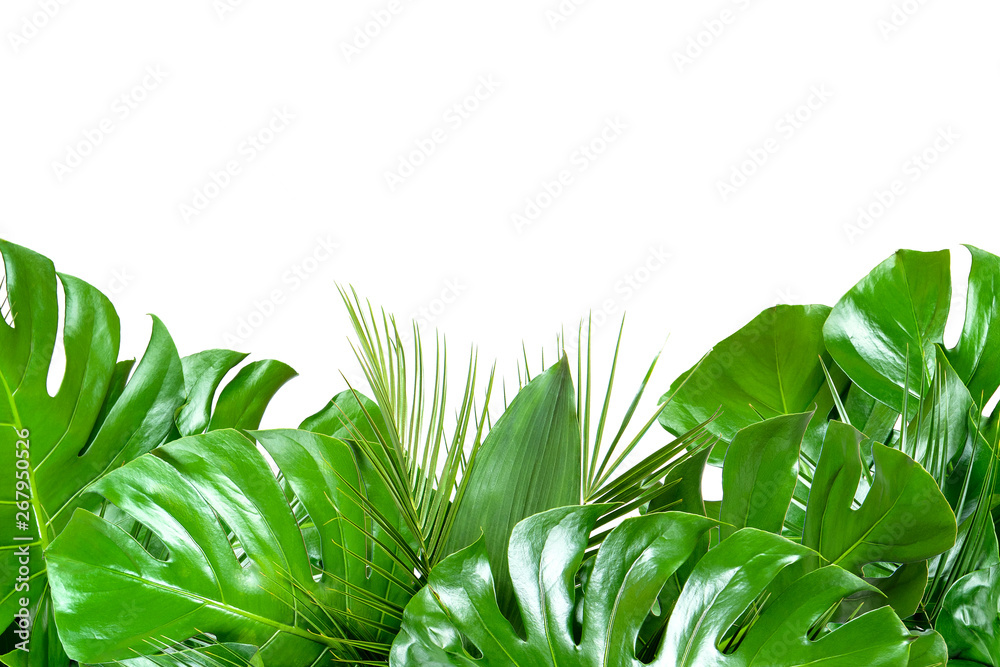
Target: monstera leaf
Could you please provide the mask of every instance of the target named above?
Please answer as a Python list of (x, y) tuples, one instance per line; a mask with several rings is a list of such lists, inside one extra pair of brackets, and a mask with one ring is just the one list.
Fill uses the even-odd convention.
[(737, 433), (727, 453), (723, 469), (723, 496), (720, 513), (722, 539), (726, 538), (741, 527), (753, 527), (780, 534), (790, 506), (796, 484), (801, 441), (814, 414), (808, 412), (775, 417), (744, 428)]
[[(296, 667), (322, 658), (369, 659), (388, 643), (399, 620), (401, 607), (415, 590), (414, 581), (377, 531), (367, 530), (362, 500), (391, 513), (391, 506), (377, 480), (361, 479), (352, 449), (344, 442), (318, 434), (292, 430), (252, 432), (280, 469), (283, 484), (275, 477), (251, 438), (232, 430), (222, 430), (174, 441), (105, 476), (93, 489), (155, 535), (168, 555), (158, 558), (120, 527), (81, 508), (48, 551), (57, 621), (68, 654), (83, 662), (106, 662), (154, 652), (155, 647), (207, 633), (219, 640), (261, 646), (260, 660), (266, 665)], [(123, 604), (134, 612), (121, 617)]]
[[(890, 577), (871, 579), (904, 618), (913, 613), (920, 601), (927, 579), (927, 560), (951, 548), (955, 543), (957, 531), (956, 520), (947, 501), (931, 476), (903, 452), (878, 444), (873, 449), (875, 469), (874, 481), (859, 506), (855, 507), (863, 466), (860, 452), (861, 432), (841, 422), (831, 422), (813, 480), (807, 508), (802, 543), (816, 550), (827, 562), (839, 565), (858, 575), (864, 574), (866, 566), (881, 563), (901, 564)], [(886, 603), (883, 597), (864, 594), (854, 606), (868, 608)]]
[[(936, 356), (934, 345), (941, 345), (950, 305), (951, 281), (948, 250), (930, 253), (901, 250), (881, 264), (844, 296), (831, 313), (824, 330), (826, 344), (833, 357), (850, 378), (876, 399), (901, 413), (905, 387), (916, 397), (922, 385), (922, 375), (933, 375)], [(1000, 327), (995, 326), (1000, 309), (996, 296), (1000, 277), (1000, 257), (967, 245), (972, 257), (964, 325), (956, 346), (946, 351), (947, 358), (975, 401), (983, 405), (1000, 385)]]
[[(832, 364), (823, 341), (823, 326), (830, 311), (829, 307), (820, 305), (798, 306), (780, 305), (765, 310), (744, 327), (715, 346), (698, 364), (676, 379), (661, 400), (671, 399), (660, 416), (660, 423), (672, 433), (683, 433), (709, 418), (721, 407), (723, 412), (707, 427), (723, 440), (713, 453), (712, 464), (722, 465), (727, 445), (739, 430), (764, 418), (807, 411), (818, 405), (814, 427), (820, 428), (833, 404), (821, 361), (831, 368), (839, 390), (843, 388), (843, 376)], [(818, 443), (822, 440), (822, 432), (811, 438)]]
[[(11, 626), (3, 637), (8, 648), (27, 639), (33, 651), (13, 651), (0, 658), (6, 664), (62, 665), (68, 663), (52, 621), (47, 566), (43, 552), (79, 507), (99, 513), (102, 501), (90, 488), (103, 475), (178, 435), (192, 424), (255, 428), (270, 397), (295, 372), (283, 364), (270, 360), (248, 365), (225, 387), (214, 410), (211, 402), (223, 376), (247, 355), (218, 349), (181, 359), (164, 325), (154, 317), (151, 339), (142, 360), (118, 360), (121, 324), (109, 300), (88, 283), (55, 271), (51, 261), (22, 247), (0, 240), (6, 277), (0, 291), (6, 293), (12, 324), (0, 319), (0, 463), (5, 470), (22, 470), (23, 479), (0, 490), (0, 518), (17, 532), (4, 531), (0, 544), (0, 627), (8, 627), (15, 615), (32, 619), (30, 637)], [(65, 354), (65, 368), (53, 369), (54, 350), (61, 344)], [(51, 396), (47, 387), (53, 371), (63, 371), (57, 391)], [(214, 380), (202, 360), (223, 359)], [(57, 294), (60, 282), (65, 295), (65, 312), (59, 313)], [(59, 316), (63, 317), (63, 338), (58, 340)]]
[(175, 417), (176, 430), (172, 439), (225, 428), (252, 430), (258, 428), (268, 403), (282, 386), (297, 374), (294, 370), (282, 362), (268, 359), (253, 362), (241, 368), (220, 392), (214, 406), (213, 401), (223, 378), (246, 358), (247, 354), (223, 349), (212, 349), (182, 358), (182, 363), (185, 385), (186, 401)]
[[(166, 439), (172, 428), (174, 413), (185, 402), (181, 360), (165, 327), (154, 317), (151, 341), (141, 361), (132, 369), (132, 361), (117, 362), (120, 338), (119, 320), (111, 304), (97, 289), (74, 277), (58, 274), (65, 292), (64, 337), (58, 342), (57, 275), (50, 260), (16, 245), (1, 241), (13, 326), (0, 322), (0, 468), (10, 471), (24, 471), (17, 485), (5, 484), (0, 492), (0, 518), (5, 526), (0, 543), (0, 627), (5, 627), (26, 608), (33, 620), (30, 637), (16, 636), (16, 642), (27, 640), (40, 650), (30, 652), (30, 660), (39, 665), (66, 665), (52, 621), (45, 549), (80, 507), (97, 512), (101, 500), (89, 491), (101, 476), (157, 446)], [(65, 348), (65, 370), (57, 392), (51, 396), (46, 385), (56, 344)]]
[[(806, 571), (802, 564), (817, 558), (813, 551), (757, 529), (741, 529), (703, 557), (689, 578), (652, 653), (651, 663), (637, 658), (637, 635), (661, 588), (716, 523), (703, 517), (670, 511), (626, 520), (607, 536), (596, 556), (584, 563), (588, 537), (602, 508), (596, 507), (554, 509), (519, 522), (510, 540), (511, 574), (525, 629), (525, 637), (519, 636), (497, 607), (492, 575), (481, 540), (441, 562), (432, 573), (427, 586), (408, 604), (401, 632), (391, 650), (393, 666), (538, 667), (561, 665), (587, 666), (757, 666), (820, 664), (831, 667), (906, 666), (911, 638), (889, 607), (869, 612), (832, 631), (824, 630), (826, 614), (844, 597), (869, 589), (867, 584), (836, 565)], [(745, 612), (757, 608), (751, 619)]]
[(948, 251), (928, 253), (901, 249), (881, 264), (847, 293), (833, 309), (824, 327), (826, 345), (834, 359), (850, 378), (869, 394), (897, 411), (902, 413), (905, 389), (915, 394), (922, 385), (922, 376), (931, 373), (935, 356), (934, 345), (941, 344), (949, 311), (951, 291)]

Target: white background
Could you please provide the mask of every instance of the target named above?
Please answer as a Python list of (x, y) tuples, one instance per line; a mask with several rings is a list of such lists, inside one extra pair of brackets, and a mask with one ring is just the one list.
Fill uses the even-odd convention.
[[(808, 3), (790, 0), (686, 2), (467, 2), (439, 0), (365, 2), (180, 0), (169, 2), (4, 0), (0, 20), (0, 236), (50, 256), (60, 270), (83, 278), (111, 294), (123, 321), (125, 355), (142, 354), (152, 312), (163, 318), (183, 354), (221, 345), (287, 361), (301, 373), (275, 400), (264, 425), (294, 425), (345, 386), (337, 370), (357, 377), (335, 283), (347, 284), (404, 319), (426, 310), (425, 327), (446, 332), (456, 368), (473, 342), (511, 384), (523, 340), (537, 368), (538, 350), (565, 328), (596, 312), (596, 357), (607, 361), (622, 312), (629, 311), (620, 378), (622, 402), (670, 333), (648, 404), (716, 342), (774, 303), (831, 303), (896, 248), (957, 249), (964, 242), (1000, 252), (996, 199), (1000, 60), (996, 35), (1000, 6), (987, 0)], [(400, 184), (390, 187), (385, 175), (434, 137), (445, 140)], [(250, 160), (246, 141), (267, 127), (277, 108), (295, 118)], [(898, 178), (899, 195), (864, 229), (856, 227), (859, 207), (873, 207)], [(539, 196), (563, 169), (572, 181), (551, 201)], [(224, 189), (208, 186), (231, 159), (241, 168)], [(526, 226), (511, 221), (532, 199), (546, 205)], [(207, 189), (215, 197), (195, 216), (182, 210)], [(608, 122), (618, 127), (610, 144), (599, 139)], [(273, 309), (260, 304), (276, 291), (283, 298)], [(314, 269), (304, 281), (292, 278), (296, 269)], [(339, 246), (331, 257), (322, 250), (324, 240)], [(934, 164), (914, 168), (924, 151)], [(738, 184), (724, 197), (719, 183)], [(593, 142), (591, 160), (578, 151)]]

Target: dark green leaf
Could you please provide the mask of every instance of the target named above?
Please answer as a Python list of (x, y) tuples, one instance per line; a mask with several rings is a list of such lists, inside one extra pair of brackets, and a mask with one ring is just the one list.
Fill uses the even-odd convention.
[[(858, 575), (862, 575), (864, 566), (874, 563), (919, 563), (947, 550), (955, 544), (957, 526), (949, 505), (931, 476), (904, 453), (876, 443), (873, 449), (875, 468), (875, 481), (858, 510), (852, 508), (861, 478), (862, 465), (859, 446), (863, 436), (854, 428), (840, 422), (831, 422), (814, 478), (808, 504), (802, 543), (818, 551), (826, 562), (839, 565)], [(888, 601), (904, 611), (910, 594), (900, 592), (899, 597)]]
[(936, 629), (944, 638), (948, 646), (950, 657), (987, 665), (1000, 665), (1000, 564), (989, 568), (973, 572), (958, 580), (946, 594), (942, 612), (936, 621)]
[[(558, 508), (518, 523), (510, 542), (511, 571), (527, 634), (523, 640), (501, 613), (494, 595), (492, 575), (482, 541), (448, 558), (433, 571), (427, 586), (408, 604), (402, 630), (393, 646), (392, 664), (398, 667), (435, 665), (473, 667), (636, 666), (637, 632), (665, 581), (686, 559), (712, 525), (711, 520), (683, 513), (658, 513), (626, 520), (605, 539), (579, 592), (574, 589), (575, 575), (580, 568), (589, 534), (602, 508)], [(811, 627), (843, 597), (867, 588), (866, 583), (833, 565), (788, 579), (745, 632), (739, 644), (723, 653), (718, 643), (763, 592), (816, 554), (775, 535), (744, 528), (704, 557), (695, 569), (679, 599), (651, 664), (660, 667), (723, 665), (734, 667), (819, 664), (831, 667), (904, 667), (910, 645), (905, 629), (889, 608), (878, 609), (816, 639)], [(577, 595), (583, 598), (578, 638), (573, 631)]]
[(467, 473), (467, 489), (460, 503), (446, 552), (452, 553), (473, 543), (483, 536), (491, 565), (498, 574), (496, 582), (501, 607), (507, 614), (514, 610), (513, 591), (507, 575), (507, 549), (511, 531), (519, 521), (536, 513), (581, 502), (581, 445), (575, 405), (575, 394), (566, 356), (561, 361), (537, 376), (518, 393), (490, 431)]

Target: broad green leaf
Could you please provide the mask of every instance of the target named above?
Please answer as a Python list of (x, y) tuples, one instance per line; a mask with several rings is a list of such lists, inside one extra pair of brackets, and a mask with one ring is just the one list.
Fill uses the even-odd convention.
[(1000, 664), (1000, 564), (986, 569), (975, 571), (958, 580), (946, 594), (942, 612), (936, 621), (936, 630), (945, 638), (951, 658), (969, 661), (975, 664), (990, 665)]
[[(35, 610), (42, 604), (32, 644), (39, 647), (38, 656), (56, 655), (58, 641), (47, 613), (47, 565), (42, 552), (61, 531), (77, 507), (97, 511), (100, 499), (89, 491), (97, 479), (160, 444), (170, 433), (175, 412), (185, 400), (181, 361), (166, 329), (155, 316), (148, 348), (130, 376), (131, 362), (118, 362), (120, 335), (119, 319), (109, 301), (95, 288), (72, 276), (57, 274), (65, 292), (64, 337), (58, 341), (57, 275), (50, 260), (9, 242), (0, 241), (14, 327), (0, 320), (0, 469), (14, 472), (17, 441), (29, 442), (30, 464), (24, 469), (32, 493), (28, 502), (26, 489), (17, 490), (13, 478), (0, 488), (0, 521), (3, 525), (0, 548), (0, 629), (9, 626), (23, 594)], [(55, 345), (65, 347), (65, 370), (57, 392), (51, 397), (46, 387)], [(14, 591), (21, 546), (29, 549), (30, 590)], [(15, 518), (27, 524), (19, 535), (32, 538), (28, 541), (14, 541)]]
[[(270, 667), (293, 667), (333, 655), (352, 660), (378, 653), (399, 619), (399, 605), (414, 591), (412, 576), (390, 558), (394, 550), (374, 544), (380, 535), (363, 530), (362, 492), (375, 504), (385, 492), (371, 492), (378, 480), (361, 480), (351, 447), (341, 441), (305, 431), (267, 431), (254, 434), (280, 467), (284, 479), (307, 516), (299, 524), (284, 490), (251, 439), (230, 429), (184, 438), (163, 446), (108, 474), (93, 489), (155, 534), (168, 550), (165, 561), (155, 557), (122, 528), (81, 508), (49, 550), (57, 623), (68, 654), (83, 662), (105, 662), (154, 653), (162, 644), (209, 632), (220, 641), (261, 646), (261, 661)], [(306, 546), (306, 529), (318, 532), (322, 569), (311, 563)], [(125, 605), (135, 613), (122, 615)]]
[[(904, 453), (876, 443), (873, 449), (875, 468), (874, 482), (859, 509), (852, 508), (861, 478), (862, 465), (860, 453), (861, 432), (841, 422), (831, 422), (814, 478), (807, 508), (802, 544), (815, 549), (826, 562), (838, 565), (860, 576), (866, 565), (883, 562), (900, 564), (919, 563), (947, 550), (955, 544), (957, 526), (949, 505), (931, 476)], [(914, 611), (905, 609), (913, 598), (913, 588), (889, 591), (882, 587), (892, 605), (904, 616)], [(911, 574), (897, 581), (920, 584)]]
[(948, 358), (976, 401), (981, 405), (986, 403), (1000, 385), (1000, 327), (995, 326), (1000, 310), (1000, 301), (996, 298), (1000, 290), (1000, 258), (973, 246), (966, 245), (973, 257), (969, 278), (964, 326), (956, 346), (948, 351)]
[(805, 412), (776, 417), (743, 428), (734, 437), (727, 453), (723, 469), (723, 497), (720, 516), (721, 522), (721, 538), (725, 539), (741, 528), (752, 527), (780, 534), (796, 485), (800, 446), (813, 412)]
[(951, 291), (948, 251), (924, 252), (900, 250), (877, 267), (847, 293), (832, 310), (824, 327), (825, 345), (840, 368), (867, 393), (900, 413), (903, 409), (905, 386), (917, 397), (924, 374), (932, 374), (935, 357), (934, 345), (941, 343), (949, 311)]
[[(528, 518), (517, 525), (510, 540), (511, 573), (524, 621), (525, 637), (519, 636), (500, 611), (494, 593), (493, 578), (482, 540), (442, 561), (432, 572), (427, 586), (409, 603), (391, 657), (394, 666), (530, 667), (587, 666), (639, 667), (644, 664), (636, 656), (637, 633), (663, 584), (687, 558), (714, 522), (691, 514), (668, 512), (627, 519), (610, 533), (589, 565), (581, 589), (575, 590), (576, 573), (581, 567), (589, 534), (603, 508), (559, 508)], [(799, 575), (802, 564), (816, 558), (815, 553), (783, 538), (753, 529), (743, 529), (706, 555), (691, 574), (649, 664), (665, 667), (773, 667), (777, 665), (821, 664), (830, 667), (904, 667), (910, 646), (905, 628), (888, 607), (862, 616), (833, 631), (814, 636), (811, 629), (839, 599), (868, 588), (866, 583), (833, 565)], [(723, 653), (718, 645), (749, 608), (769, 587), (774, 594), (736, 645)]]
[(513, 588), (506, 574), (508, 546), (511, 531), (519, 521), (536, 513), (563, 506), (580, 504), (582, 491), (580, 431), (575, 408), (575, 395), (568, 362), (565, 355), (561, 361), (537, 376), (518, 393), (490, 431), (467, 472), (467, 488), (460, 502), (446, 552), (452, 553), (468, 546), (483, 536), (490, 564), (498, 574), (496, 578), (497, 594), (502, 608), (509, 614), (514, 608)]
[[(670, 399), (660, 418), (660, 423), (672, 433), (681, 434), (707, 420), (721, 407), (723, 412), (707, 428), (728, 444), (740, 429), (769, 417), (804, 412), (820, 404), (817, 414), (822, 422), (833, 405), (819, 358), (830, 367), (831, 363), (823, 342), (823, 325), (830, 311), (829, 307), (820, 305), (798, 306), (779, 305), (765, 310), (744, 327), (718, 344), (694, 367), (675, 380), (661, 401)], [(713, 454), (712, 463), (721, 466), (725, 453), (725, 444), (720, 443)]]
[(654, 500), (649, 503), (648, 512), (653, 512), (671, 510), (703, 516), (707, 516), (702, 487), (705, 466), (711, 449), (706, 448), (697, 454), (671, 469), (664, 479), (663, 484), (667, 489)]
[(938, 632), (928, 631), (923, 633), (919, 633), (911, 645), (909, 659), (906, 667), (943, 667), (949, 664), (948, 657), (948, 648), (943, 638)]

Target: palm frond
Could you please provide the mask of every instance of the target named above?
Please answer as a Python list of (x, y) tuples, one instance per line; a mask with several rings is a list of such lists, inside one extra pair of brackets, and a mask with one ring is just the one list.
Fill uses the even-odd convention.
[[(455, 510), (465, 491), (465, 472), (473, 463), (483, 440), (495, 370), (491, 369), (480, 411), (476, 407), (478, 356), (474, 347), (470, 352), (465, 381), (453, 420), (449, 419), (448, 381), (447, 344), (440, 334), (435, 335), (433, 362), (426, 362), (420, 328), (413, 322), (410, 353), (394, 318), (382, 310), (378, 314), (368, 301), (362, 303), (355, 290), (338, 287), (358, 340), (352, 346), (386, 426), (384, 434), (376, 425), (374, 416), (365, 411), (365, 416), (376, 435), (376, 441), (361, 437), (355, 440), (389, 489), (406, 525), (417, 544), (413, 568), (425, 575), (440, 559), (454, 520)], [(366, 509), (377, 522), (380, 518), (377, 509), (368, 505)], [(396, 528), (384, 527), (393, 534)], [(427, 379), (432, 372), (433, 382)]]

